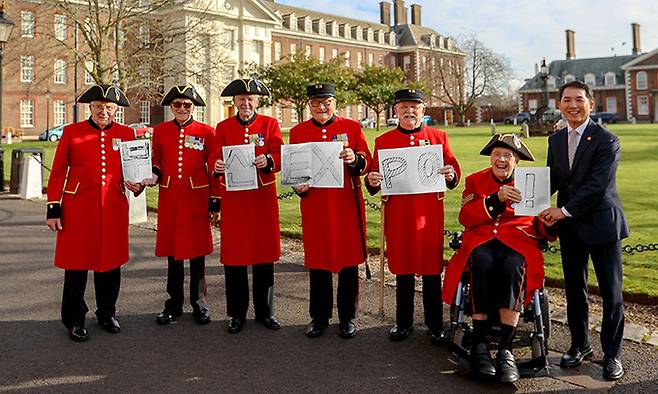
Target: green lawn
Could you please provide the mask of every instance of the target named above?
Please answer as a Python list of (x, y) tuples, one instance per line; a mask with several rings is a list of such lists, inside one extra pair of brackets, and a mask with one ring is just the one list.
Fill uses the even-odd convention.
[[(623, 241), (624, 245), (658, 243), (658, 191), (650, 186), (658, 183), (658, 125), (637, 124), (639, 125), (614, 125), (610, 128), (620, 136), (622, 144), (622, 160), (619, 168), (617, 182), (622, 201), (631, 229), (631, 236)], [(451, 148), (460, 162), (464, 176), (488, 166), (488, 157), (479, 156), (479, 151), (489, 139), (490, 130), (488, 126), (465, 128), (447, 128), (449, 135)], [(658, 296), (658, 252), (623, 254), (625, 279), (624, 288), (627, 293)], [(298, 203), (298, 197), (280, 200), (281, 231), (285, 235), (299, 237), (301, 230)], [(463, 187), (463, 182), (456, 190), (448, 192), (445, 200), (446, 208), (445, 228), (453, 231), (460, 229), (457, 218)], [(47, 167), (53, 160), (55, 143), (45, 142), (31, 142), (12, 145), (4, 145), (5, 181), (9, 181), (10, 173), (11, 149), (19, 147), (39, 147), (45, 150)], [(376, 250), (379, 246), (379, 212), (367, 207), (368, 246)], [(535, 165), (545, 165), (547, 143), (545, 137), (535, 137), (526, 142), (536, 157)], [(548, 279), (560, 279), (562, 275), (558, 254), (546, 253), (546, 270)], [(157, 189), (149, 189), (147, 196), (149, 208), (155, 208), (157, 204)], [(367, 130), (366, 135), (371, 147), (378, 133), (374, 130)], [(498, 131), (507, 132), (518, 130), (518, 126), (498, 126)], [(367, 197), (373, 202), (378, 203), (378, 197)], [(446, 259), (453, 251), (446, 249)], [(589, 277), (595, 282), (593, 273)], [(279, 192), (288, 192), (287, 188)]]

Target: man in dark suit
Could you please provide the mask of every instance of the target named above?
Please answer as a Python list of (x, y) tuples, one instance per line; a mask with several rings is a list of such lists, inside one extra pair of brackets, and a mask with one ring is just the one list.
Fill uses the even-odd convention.
[(561, 365), (564, 369), (579, 366), (583, 359), (591, 357), (593, 353), (588, 333), (587, 270), (588, 256), (592, 259), (603, 301), (603, 319), (600, 339), (604, 353), (603, 368), (604, 379), (615, 380), (621, 378), (624, 372), (620, 359), (624, 325), (624, 315), (622, 291), (621, 239), (628, 237), (628, 229), (616, 187), (616, 172), (620, 158), (620, 144), (617, 136), (590, 120), (589, 115), (594, 105), (592, 90), (583, 82), (576, 81), (565, 84), (560, 90), (560, 110), (568, 122), (567, 126), (549, 137), (547, 165), (551, 168), (551, 192), (558, 192), (557, 207), (551, 207), (540, 213), (540, 218), (550, 225), (557, 223), (561, 252), (567, 302), (567, 315), (571, 338), (571, 348), (562, 356)]

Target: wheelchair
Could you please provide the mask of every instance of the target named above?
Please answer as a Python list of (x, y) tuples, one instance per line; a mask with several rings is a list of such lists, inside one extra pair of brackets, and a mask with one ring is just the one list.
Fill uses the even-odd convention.
[[(530, 337), (531, 359), (516, 363), (522, 378), (545, 376), (549, 376), (548, 353), (548, 341), (550, 334), (549, 300), (547, 290), (543, 288), (534, 291), (531, 302), (521, 310), (519, 322), (523, 321), (531, 326)], [(451, 347), (453, 356), (457, 357), (457, 364), (466, 370), (470, 369), (470, 356), (472, 344), (472, 327), (468, 320), (472, 315), (470, 279), (470, 268), (466, 266), (458, 284), (454, 301), (450, 308), (450, 325), (448, 331), (448, 340)], [(490, 327), (490, 336), (494, 337), (500, 335), (500, 328), (499, 313), (497, 307), (488, 312)], [(454, 251), (461, 246), (461, 232), (456, 232), (450, 242), (450, 246)], [(525, 299), (525, 283), (522, 292), (522, 299)]]

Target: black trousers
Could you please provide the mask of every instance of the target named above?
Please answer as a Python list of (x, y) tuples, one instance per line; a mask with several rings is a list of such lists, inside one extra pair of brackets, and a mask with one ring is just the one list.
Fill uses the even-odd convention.
[[(247, 266), (236, 266), (224, 265), (227, 309), (228, 316), (232, 318), (246, 319), (249, 303), (249, 290)], [(252, 288), (255, 319), (261, 319), (273, 316), (274, 312), (273, 297), (274, 271), (274, 263), (265, 263), (252, 265)]]
[(560, 241), (567, 305), (567, 315), (572, 344), (576, 346), (583, 346), (590, 343), (588, 327), (588, 303), (587, 299), (588, 257), (591, 257), (598, 283), (603, 303), (603, 318), (600, 337), (603, 353), (609, 357), (616, 357), (620, 355), (624, 329), (624, 310), (622, 290), (622, 281), (621, 240), (602, 244), (586, 244), (578, 235), (573, 227), (565, 225), (560, 228)]
[[(183, 260), (175, 260), (173, 256), (168, 256), (167, 292), (170, 298), (165, 303), (165, 308), (175, 314), (182, 314), (184, 299), (184, 277), (185, 273)], [(206, 290), (205, 273), (205, 256), (201, 256), (190, 259), (190, 286), (189, 290), (190, 300), (193, 310), (197, 312), (203, 309), (207, 310), (208, 306), (205, 299)]]
[[(85, 316), (89, 309), (84, 299), (86, 289), (88, 270), (65, 270), (61, 312), (61, 320), (65, 327), (70, 328), (77, 326), (84, 327), (85, 321)], [(96, 303), (97, 306), (96, 315), (99, 320), (105, 320), (115, 315), (116, 311), (116, 303), (120, 288), (121, 275), (120, 266), (114, 269), (106, 272), (94, 272), (94, 280)]]
[[(441, 279), (440, 275), (422, 275), (423, 304), (425, 323), (428, 328), (434, 331), (439, 330), (443, 328), (443, 321), (441, 291)], [(396, 275), (396, 324), (401, 327), (408, 328), (413, 326), (415, 283), (415, 274), (405, 274), (403, 275)]]
[[(310, 298), (309, 313), (312, 319), (326, 322), (332, 317), (333, 305), (333, 274), (331, 271), (319, 269), (309, 269), (310, 285)], [(358, 304), (358, 291), (359, 287), (358, 274), (358, 265), (341, 269), (338, 273), (337, 303), (338, 315), (340, 321), (347, 321), (355, 318)]]
[(522, 304), (521, 296), (525, 270), (525, 260), (523, 256), (497, 239), (494, 239), (479, 246), (473, 250), (470, 257), (471, 263), (471, 281), (473, 312), (478, 313), (489, 314), (502, 308), (520, 311)]

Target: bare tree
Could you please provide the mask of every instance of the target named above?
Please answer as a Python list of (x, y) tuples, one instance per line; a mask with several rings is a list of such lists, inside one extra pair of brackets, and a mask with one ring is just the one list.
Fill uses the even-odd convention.
[(438, 90), (432, 89), (432, 92), (440, 92), (440, 94), (433, 93), (433, 97), (451, 106), (458, 119), (458, 125), (463, 126), (465, 121), (465, 115), (475, 104), (478, 98), (484, 96), (503, 96), (506, 91), (507, 83), (511, 75), (511, 69), (508, 59), (488, 48), (474, 35), (468, 35), (457, 40), (459, 49), (465, 54), (464, 63), (454, 59), (444, 59), (441, 66), (437, 67), (436, 82), (438, 79)]

